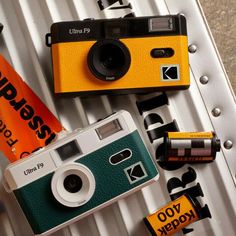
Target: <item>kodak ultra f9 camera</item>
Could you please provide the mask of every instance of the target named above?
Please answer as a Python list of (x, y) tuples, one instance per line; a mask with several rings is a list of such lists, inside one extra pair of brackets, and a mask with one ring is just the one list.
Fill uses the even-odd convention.
[(122, 197), (132, 193), (157, 180), (158, 173), (150, 155), (145, 146), (132, 119), (131, 115), (126, 111), (120, 111), (84, 129), (75, 131), (58, 140), (28, 157), (8, 166), (4, 173), (4, 180), (6, 188), (13, 192), (35, 234), (47, 235), (99, 209), (108, 205)]
[(115, 19), (90, 20), (54, 23), (51, 27), (51, 33), (46, 35), (46, 44), (51, 47), (53, 66), (55, 93), (65, 93), (76, 92), (79, 94), (95, 94), (114, 93), (141, 92), (168, 89), (184, 89), (188, 88), (190, 83), (189, 76), (188, 51), (186, 21), (185, 17), (181, 15), (171, 15), (169, 16), (159, 16)]

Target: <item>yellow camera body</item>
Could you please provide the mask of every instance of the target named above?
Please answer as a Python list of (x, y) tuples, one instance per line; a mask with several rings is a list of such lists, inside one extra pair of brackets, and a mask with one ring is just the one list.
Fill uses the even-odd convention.
[(188, 58), (188, 49), (186, 21), (183, 15), (174, 15), (172, 16), (166, 16), (144, 17), (116, 19), (90, 20), (54, 23), (51, 27), (51, 33), (46, 35), (46, 44), (51, 46), (52, 54), (55, 93), (78, 93), (79, 95), (88, 94), (132, 93), (175, 89), (184, 89), (188, 88), (190, 84)]

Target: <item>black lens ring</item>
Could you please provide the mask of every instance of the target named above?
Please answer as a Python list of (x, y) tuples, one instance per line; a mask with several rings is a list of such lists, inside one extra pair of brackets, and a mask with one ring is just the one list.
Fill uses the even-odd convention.
[[(117, 80), (124, 76), (127, 72), (129, 69), (131, 62), (131, 58), (130, 53), (127, 47), (120, 41), (116, 39), (104, 39), (97, 41), (90, 49), (87, 58), (87, 63), (90, 70), (93, 75), (98, 79), (105, 81), (112, 81)], [(121, 53), (124, 58), (124, 63), (119, 67), (115, 69), (113, 74), (108, 76), (105, 70), (105, 68), (102, 72), (101, 67), (99, 60), (94, 60), (94, 58), (99, 56), (100, 48), (109, 45), (115, 46), (116, 50), (119, 49), (119, 53)], [(111, 71), (108, 72), (112, 73)]]
[(66, 176), (63, 182), (63, 183), (65, 190), (71, 193), (76, 193), (80, 191), (82, 187), (83, 183), (81, 178), (77, 175), (73, 174), (69, 174), (71, 175)]

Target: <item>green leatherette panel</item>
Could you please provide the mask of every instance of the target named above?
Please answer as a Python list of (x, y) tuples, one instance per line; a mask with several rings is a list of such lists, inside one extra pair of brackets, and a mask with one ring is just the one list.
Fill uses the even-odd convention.
[[(157, 175), (157, 171), (137, 131), (136, 131), (116, 141), (78, 160), (77, 162), (86, 165), (93, 172), (96, 182), (96, 189), (92, 198), (84, 205), (77, 208), (72, 208), (66, 207), (57, 202), (54, 198), (51, 191), (51, 181), (53, 174), (52, 173), (19, 189), (14, 192), (28, 220), (32, 227), (35, 234), (39, 234), (57, 226), (83, 213), (93, 209), (98, 206), (140, 185), (153, 178)], [(124, 169), (140, 161), (141, 161), (145, 169), (147, 176), (132, 184), (130, 184), (126, 175)], [(110, 156), (126, 148), (132, 149), (133, 156), (125, 161), (124, 161), (117, 165), (110, 165), (109, 160)]]

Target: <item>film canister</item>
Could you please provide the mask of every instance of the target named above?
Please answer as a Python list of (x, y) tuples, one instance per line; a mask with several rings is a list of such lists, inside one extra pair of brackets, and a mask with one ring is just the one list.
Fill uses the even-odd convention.
[(184, 228), (188, 225), (200, 219), (199, 212), (200, 207), (201, 209), (200, 203), (196, 199), (192, 199), (189, 195), (184, 195), (171, 202), (159, 210), (152, 214), (151, 214), (144, 218), (144, 222), (146, 226), (152, 235), (153, 236), (168, 236), (173, 234)]
[(161, 156), (159, 161), (172, 162), (209, 162), (214, 161), (216, 157), (216, 153), (220, 151), (220, 140), (216, 138), (215, 132), (166, 132), (164, 138), (164, 153), (162, 157)]

